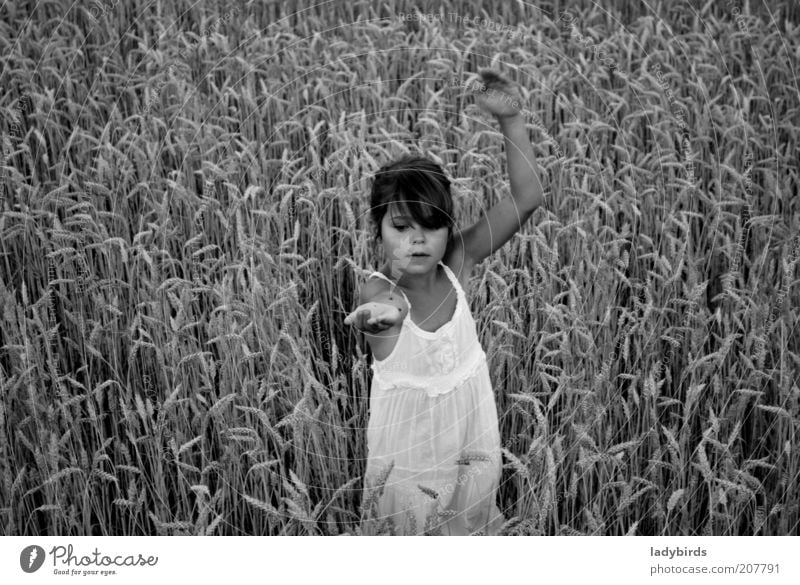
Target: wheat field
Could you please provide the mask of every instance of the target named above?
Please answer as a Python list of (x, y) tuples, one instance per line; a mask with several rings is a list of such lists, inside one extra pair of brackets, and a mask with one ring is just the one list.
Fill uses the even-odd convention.
[(419, 152), (441, 163), (452, 179), (458, 226), (468, 226), (509, 191), (501, 134), (465, 97), (462, 86), (481, 67), (498, 67), (521, 87), (548, 201), (509, 243), (477, 268), (467, 291), (495, 388), (505, 458), (498, 504), (507, 518), (504, 535), (798, 535), (800, 523), (798, 276), (800, 221), (798, 200), (800, 9), (791, 2), (769, 3), (770, 11), (747, 2), (542, 2), (535, 7), (521, 2), (268, 2), (251, 4), (107, 2), (5, 4), (2, 10), (0, 260), (0, 531), (6, 535), (325, 535), (376, 533), (362, 492), (371, 359), (365, 339), (342, 322), (356, 304), (358, 287), (380, 261), (367, 221), (369, 180), (380, 165), (405, 152)]

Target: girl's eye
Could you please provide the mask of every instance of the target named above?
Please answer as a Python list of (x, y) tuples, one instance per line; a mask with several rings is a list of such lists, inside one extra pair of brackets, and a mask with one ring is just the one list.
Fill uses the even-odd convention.
[(409, 226), (407, 226), (403, 225), (399, 226), (395, 225), (394, 228), (400, 231), (401, 231)]

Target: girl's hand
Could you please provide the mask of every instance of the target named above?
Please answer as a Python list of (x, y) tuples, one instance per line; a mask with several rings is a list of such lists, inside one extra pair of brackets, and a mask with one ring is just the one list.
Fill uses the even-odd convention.
[(520, 115), (523, 101), (519, 89), (508, 79), (493, 69), (482, 69), (478, 72), (482, 80), (482, 85), (478, 84), (474, 92), (478, 104), (481, 108), (499, 119)]
[(353, 325), (358, 329), (364, 332), (372, 334), (383, 331), (400, 323), (401, 321), (401, 312), (396, 306), (377, 302), (369, 302), (361, 305), (354, 311), (347, 316), (343, 322), (347, 325)]

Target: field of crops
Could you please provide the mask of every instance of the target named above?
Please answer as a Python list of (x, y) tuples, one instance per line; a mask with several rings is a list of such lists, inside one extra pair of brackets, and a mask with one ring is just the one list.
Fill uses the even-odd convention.
[(7, 535), (360, 534), (371, 358), (365, 340), (342, 320), (356, 305), (358, 287), (381, 260), (368, 226), (368, 181), (380, 165), (405, 152), (420, 152), (440, 162), (453, 180), (458, 226), (468, 226), (509, 191), (502, 135), (462, 90), (480, 67), (496, 67), (521, 86), (529, 129), (543, 174), (547, 202), (509, 243), (476, 269), (468, 294), (495, 388), (505, 462), (498, 504), (508, 520), (504, 533), (531, 535), (797, 535), (800, 531), (799, 307), (800, 203), (798, 199), (800, 8), (794, 2), (707, 2), (595, 3), (451, 1), (194, 3), (103, 0), (77, 2), (4, 3), (0, 25), (2, 170), (0, 198), (0, 533)]

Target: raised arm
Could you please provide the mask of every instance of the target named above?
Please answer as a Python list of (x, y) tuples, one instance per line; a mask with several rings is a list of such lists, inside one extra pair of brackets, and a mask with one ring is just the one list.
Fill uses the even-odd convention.
[(494, 115), (498, 121), (504, 137), (510, 183), (511, 194), (493, 206), (478, 222), (461, 232), (459, 238), (463, 243), (465, 255), (476, 265), (504, 245), (530, 217), (535, 209), (544, 203), (543, 190), (534, 153), (520, 109), (521, 101), (518, 90), (510, 81), (491, 70), (482, 70), (483, 87), (476, 94), (476, 100), (483, 109)]

